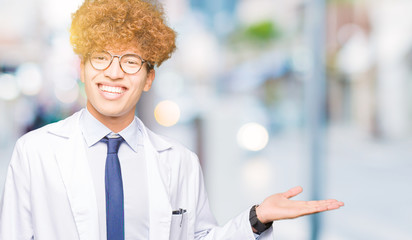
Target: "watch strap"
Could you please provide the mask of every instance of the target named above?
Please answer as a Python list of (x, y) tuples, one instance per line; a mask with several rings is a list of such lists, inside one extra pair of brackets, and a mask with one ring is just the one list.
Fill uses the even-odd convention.
[(272, 226), (273, 222), (270, 222), (265, 224), (260, 221), (257, 217), (256, 211), (256, 207), (260, 205), (254, 205), (251, 209), (250, 211), (249, 218), (251, 226), (258, 231), (257, 234), (261, 234), (262, 233), (268, 229)]

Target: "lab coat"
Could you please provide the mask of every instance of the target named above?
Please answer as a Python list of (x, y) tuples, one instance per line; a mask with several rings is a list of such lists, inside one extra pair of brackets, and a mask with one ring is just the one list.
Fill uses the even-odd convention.
[[(3, 197), (0, 207), (0, 240), (28, 240), (33, 238), (37, 240), (99, 240), (98, 211), (92, 177), (86, 154), (84, 140), (78, 123), (81, 111), (64, 120), (51, 124), (26, 134), (17, 141), (7, 174)], [(249, 240), (255, 239), (249, 221), (249, 208), (223, 226), (218, 226), (210, 210), (200, 166), (196, 155), (180, 145), (157, 135), (143, 126), (144, 145), (147, 168), (149, 196), (150, 240), (218, 239)], [(273, 239), (271, 228), (259, 236), (261, 240)]]

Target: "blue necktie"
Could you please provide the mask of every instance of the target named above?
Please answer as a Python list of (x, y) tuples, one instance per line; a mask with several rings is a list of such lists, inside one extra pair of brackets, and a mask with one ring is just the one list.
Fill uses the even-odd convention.
[(107, 240), (124, 240), (124, 213), (123, 190), (122, 178), (120, 164), (118, 156), (118, 152), (120, 145), (124, 140), (122, 137), (114, 138), (108, 138), (106, 137), (101, 140), (107, 143), (107, 149), (108, 149), (106, 162), (105, 169), (105, 181), (106, 203), (106, 218), (107, 236)]

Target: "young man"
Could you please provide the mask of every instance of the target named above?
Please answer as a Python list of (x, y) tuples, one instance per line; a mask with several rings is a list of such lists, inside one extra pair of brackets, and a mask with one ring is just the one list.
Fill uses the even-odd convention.
[(134, 114), (136, 105), (143, 91), (149, 91), (155, 77), (154, 65), (158, 66), (169, 57), (175, 48), (175, 33), (165, 23), (162, 12), (157, 5), (141, 0), (86, 0), (74, 15), (71, 30), (71, 41), (75, 52), (81, 57), (80, 78), (84, 84), (87, 96), (87, 107), (66, 119), (28, 133), (19, 139), (9, 166), (3, 197), (0, 207), (0, 240), (20, 240), (39, 239), (46, 240), (151, 239), (155, 240), (170, 239), (180, 240), (189, 239), (272, 239), (272, 221), (298, 217), (304, 215), (339, 208), (344, 204), (335, 200), (313, 201), (308, 202), (288, 200), (302, 191), (300, 187), (293, 188), (287, 192), (270, 196), (259, 205), (245, 211), (222, 227), (218, 226), (210, 211), (201, 171), (196, 155), (175, 142), (163, 138), (149, 131)]

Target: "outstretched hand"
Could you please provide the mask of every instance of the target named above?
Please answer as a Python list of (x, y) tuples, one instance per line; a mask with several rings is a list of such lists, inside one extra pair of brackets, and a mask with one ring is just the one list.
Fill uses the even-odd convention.
[(296, 218), (301, 216), (325, 211), (337, 209), (344, 205), (344, 203), (334, 199), (314, 201), (299, 201), (291, 200), (289, 199), (297, 195), (303, 191), (302, 187), (298, 186), (290, 189), (284, 193), (280, 193), (272, 195), (265, 199), (256, 209), (256, 213), (259, 220), (263, 223), (268, 223), (276, 220), (287, 219), (291, 219)]

